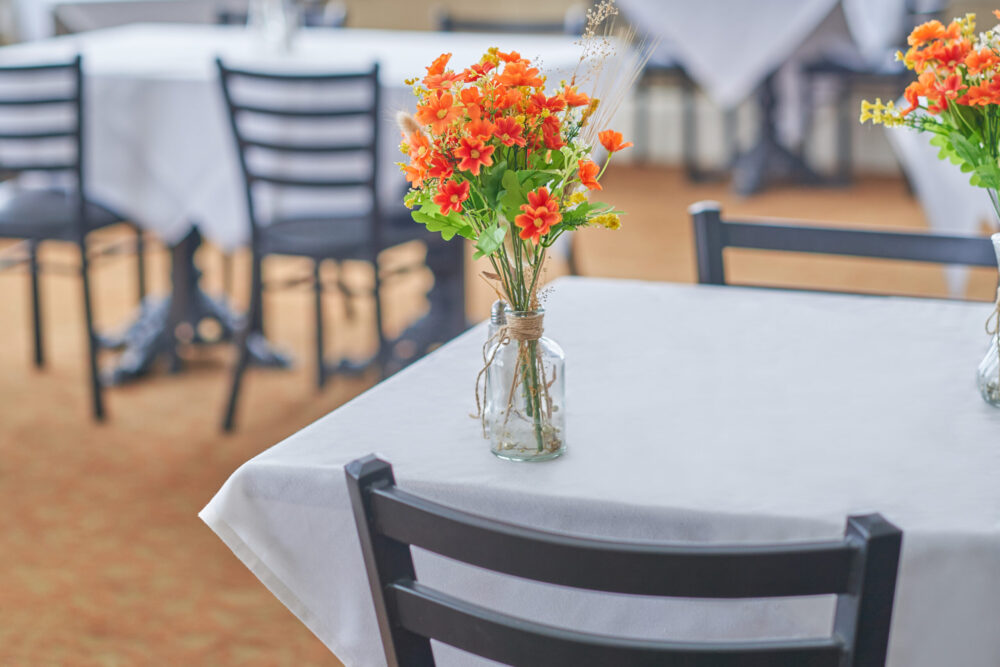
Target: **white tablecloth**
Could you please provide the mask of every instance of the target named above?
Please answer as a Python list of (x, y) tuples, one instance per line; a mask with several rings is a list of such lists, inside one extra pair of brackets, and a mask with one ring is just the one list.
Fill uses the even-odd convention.
[[(897, 46), (906, 21), (906, 0), (758, 0), (752, 3), (733, 0), (703, 0), (697, 3), (663, 2), (659, 0), (617, 0), (625, 15), (643, 32), (661, 40), (664, 51), (684, 65), (685, 69), (717, 105), (733, 108), (747, 98), (766, 77), (791, 59), (807, 41), (819, 43), (811, 44), (812, 57), (823, 50), (852, 48), (858, 58), (881, 65)], [(818, 36), (815, 31), (839, 4), (845, 20)], [(916, 4), (931, 4), (937, 0), (915, 0)]]
[(486, 35), (344, 29), (301, 29), (289, 54), (269, 54), (261, 47), (256, 34), (242, 27), (166, 24), (139, 24), (0, 48), (0, 63), (61, 59), (77, 52), (83, 53), (86, 84), (88, 192), (171, 243), (177, 242), (196, 221), (204, 235), (226, 249), (245, 243), (249, 233), (241, 176), (214, 64), (216, 54), (233, 64), (265, 69), (329, 71), (367, 69), (377, 60), (384, 92), (380, 161), (381, 203), (386, 207), (400, 207), (405, 184), (395, 163), (400, 160), (395, 112), (413, 109), (413, 97), (403, 80), (425, 74), (425, 67), (443, 52), (451, 52), (457, 68), (476, 62), (490, 45), (499, 45), (542, 60), (545, 72), (556, 81), (569, 75), (579, 58), (581, 50), (570, 36)]
[[(538, 527), (612, 538), (717, 542), (807, 539), (840, 535), (847, 514), (879, 511), (906, 531), (890, 648), (891, 667), (996, 667), (1000, 660), (1000, 455), (1000, 413), (979, 399), (974, 372), (988, 342), (982, 327), (990, 305), (562, 278), (546, 304), (546, 333), (564, 346), (567, 362), (567, 455), (549, 464), (513, 464), (493, 458), (470, 416), (484, 330), (482, 325), (240, 467), (200, 515), (257, 576), (350, 667), (384, 664), (343, 475), (344, 463), (374, 451), (394, 464), (400, 486), (458, 508)], [(828, 633), (832, 601), (667, 601), (574, 592), (481, 573), (417, 552), (418, 577), (456, 595), (558, 625), (636, 636), (695, 638), (816, 635)], [(440, 665), (470, 662), (444, 649)]]

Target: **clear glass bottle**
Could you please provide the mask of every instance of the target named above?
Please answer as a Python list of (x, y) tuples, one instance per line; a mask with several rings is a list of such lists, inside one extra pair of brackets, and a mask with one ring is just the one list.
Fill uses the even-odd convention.
[[(1000, 330), (1000, 288), (997, 289), (997, 309), (990, 317), (987, 323), (987, 331), (992, 335), (990, 347), (985, 356), (979, 365), (977, 377), (978, 385), (983, 400), (993, 406), (1000, 407)], [(991, 236), (998, 263), (1000, 267), (1000, 233)]]
[(542, 310), (521, 312), (506, 310), (508, 335), (500, 344), (486, 372), (485, 410), (492, 453), (501, 458), (516, 461), (539, 461), (555, 458), (565, 453), (565, 363), (563, 351), (556, 342), (541, 335), (543, 316)]
[[(498, 336), (506, 324), (506, 303), (501, 300), (497, 300), (492, 305), (490, 318), (488, 323), (487, 334), (484, 350), (484, 359), (488, 360), (494, 349), (499, 342)], [(483, 435), (485, 439), (490, 439), (491, 411), (493, 404), (486, 399), (483, 409), (482, 426), (483, 424)]]

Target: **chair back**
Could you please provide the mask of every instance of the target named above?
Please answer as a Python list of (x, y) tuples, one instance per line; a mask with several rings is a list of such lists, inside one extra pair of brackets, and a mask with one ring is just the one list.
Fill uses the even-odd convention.
[(721, 285), (727, 284), (723, 250), (728, 247), (915, 261), (951, 265), (997, 267), (997, 258), (990, 238), (981, 237), (863, 230), (820, 226), (806, 226), (787, 223), (747, 222), (722, 220), (719, 202), (701, 201), (689, 207), (694, 230), (698, 278), (698, 283)]
[(466, 32), (512, 34), (560, 34), (577, 35), (582, 34), (585, 23), (585, 15), (572, 9), (568, 11), (564, 20), (512, 21), (500, 21), (485, 19), (470, 18), (458, 16), (446, 9), (440, 9), (434, 17), (438, 30), (446, 32)]
[[(387, 660), (390, 667), (434, 665), (430, 639), (506, 664), (543, 667), (615, 665), (673, 667), (877, 667), (885, 664), (902, 532), (878, 514), (849, 517), (844, 538), (830, 541), (746, 546), (696, 546), (614, 542), (560, 535), (504, 523), (457, 511), (398, 489), (390, 464), (371, 455), (346, 465), (347, 482)], [(719, 643), (673, 642), (625, 639), (558, 628), (498, 613), (428, 588), (417, 581), (410, 550), (411, 545), (458, 561), (503, 574), (580, 589), (651, 596), (705, 598), (749, 598), (838, 595), (834, 624), (830, 637), (805, 640), (777, 640)]]
[[(380, 93), (377, 62), (367, 71), (340, 73), (278, 73), (232, 68), (217, 59), (217, 65), (245, 183), (248, 211), (254, 239), (266, 217), (318, 219), (335, 221), (339, 217), (369, 217), (372, 222), (372, 242), (378, 239), (378, 169)], [(264, 216), (262, 210), (268, 203), (273, 207), (283, 195), (290, 195), (300, 209), (298, 213)]]
[(83, 99), (82, 58), (78, 55), (70, 61), (61, 63), (0, 65), (0, 174), (11, 176), (29, 172), (67, 173), (71, 175), (78, 192), (83, 192)]
[[(346, 24), (347, 16), (347, 8), (341, 3), (328, 3), (323, 6), (309, 6), (298, 8), (297, 15), (301, 25), (311, 28), (340, 28)], [(247, 25), (249, 12), (244, 9), (237, 9), (227, 5), (216, 10), (215, 19), (217, 25)]]

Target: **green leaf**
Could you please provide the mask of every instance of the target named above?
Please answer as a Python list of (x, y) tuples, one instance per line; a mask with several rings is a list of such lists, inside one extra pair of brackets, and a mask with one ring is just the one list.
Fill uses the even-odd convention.
[(502, 208), (504, 214), (508, 220), (512, 220), (520, 211), (520, 206), (526, 202), (526, 197), (522, 190), (519, 178), (518, 172), (512, 170), (508, 170), (504, 172), (501, 183), (504, 190), (502, 195), (499, 198), (499, 202)]
[(503, 244), (507, 231), (507, 225), (500, 225), (495, 221), (481, 233), (475, 244), (476, 251), (474, 254), (474, 259), (493, 254)]
[(443, 216), (435, 203), (427, 202), (420, 209), (411, 211), (411, 217), (416, 221), (425, 225), (428, 231), (441, 233), (442, 238), (447, 241), (452, 239), (456, 234), (471, 240), (475, 240), (475, 232), (461, 215), (452, 211), (448, 216)]
[(496, 207), (502, 179), (506, 171), (507, 161), (502, 161), (488, 168), (483, 170), (481, 178), (481, 187), (484, 195), (490, 208)]

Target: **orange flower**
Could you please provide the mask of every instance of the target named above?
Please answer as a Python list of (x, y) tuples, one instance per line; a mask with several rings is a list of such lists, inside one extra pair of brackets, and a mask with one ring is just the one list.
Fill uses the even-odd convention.
[(988, 69), (992, 68), (997, 64), (998, 60), (997, 56), (988, 48), (984, 48), (977, 51), (970, 52), (966, 57), (964, 62), (970, 74), (977, 75)]
[(526, 62), (520, 61), (508, 62), (505, 66), (503, 71), (498, 77), (498, 81), (505, 85), (513, 87), (523, 86), (536, 87), (544, 85), (544, 81), (539, 75), (539, 70), (529, 66)]
[(602, 190), (603, 188), (597, 180), (600, 169), (597, 164), (590, 160), (578, 160), (578, 167), (579, 177), (582, 184), (591, 190)]
[(906, 40), (910, 46), (919, 46), (929, 41), (942, 38), (945, 34), (945, 29), (942, 23), (937, 20), (931, 20), (915, 27)]
[(541, 110), (546, 109), (553, 113), (560, 111), (566, 108), (566, 103), (560, 94), (548, 98), (541, 92), (536, 92), (531, 97), (531, 102), (529, 106), (528, 112), (533, 115), (541, 112)]
[(433, 90), (438, 90), (449, 87), (454, 83), (463, 79), (463, 75), (451, 71), (440, 74), (429, 75), (424, 78), (423, 82), (428, 89)]
[(574, 86), (567, 86), (564, 91), (563, 96), (567, 105), (570, 107), (584, 106), (588, 104), (590, 99), (586, 94), (576, 92)]
[(552, 150), (556, 150), (565, 145), (560, 133), (560, 120), (555, 116), (548, 116), (543, 120), (542, 127), (542, 131), (544, 142), (546, 147)]
[(527, 193), (528, 203), (519, 207), (524, 213), (515, 217), (514, 221), (517, 226), (522, 228), (519, 237), (523, 240), (531, 239), (537, 244), (541, 236), (547, 234), (552, 226), (561, 221), (562, 217), (558, 209), (558, 204), (550, 195), (546, 187), (541, 187), (535, 191)]
[(426, 174), (426, 170), (421, 166), (416, 166), (412, 165), (404, 165), (403, 168), (404, 175), (406, 179), (413, 187), (418, 188), (422, 187)]
[(937, 42), (927, 47), (922, 54), (928, 58), (936, 60), (947, 69), (952, 69), (964, 61), (967, 55), (971, 50), (971, 44), (966, 40), (961, 40), (947, 44), (944, 42)]
[(504, 145), (509, 146), (515, 145), (520, 146), (525, 146), (526, 141), (522, 133), (523, 127), (512, 118), (508, 117), (504, 117), (498, 119), (495, 125), (494, 134)]
[(428, 75), (438, 75), (443, 73), (452, 55), (451, 53), (444, 53), (434, 60), (432, 64), (426, 68)]
[(420, 132), (413, 132), (409, 137), (409, 149), (407, 154), (409, 155), (413, 164), (422, 166), (425, 165), (430, 153), (430, 144), (426, 136)]
[(416, 118), (422, 125), (429, 125), (434, 134), (442, 134), (450, 123), (461, 115), (462, 111), (460, 107), (453, 106), (453, 98), (450, 94), (437, 91), (436, 95), (430, 99), (426, 105), (418, 107)]
[(460, 184), (450, 180), (442, 182), (439, 188), (439, 192), (433, 199), (434, 203), (439, 205), (441, 210), (441, 215), (449, 215), (450, 210), (458, 213), (462, 211), (462, 203), (468, 198), (470, 186), (469, 181), (464, 181)]
[(493, 62), (483, 62), (481, 63), (475, 64), (466, 69), (464, 73), (465, 82), (470, 83), (474, 82), (484, 76), (496, 66)]
[(621, 133), (611, 130), (606, 130), (599, 133), (598, 136), (600, 143), (611, 153), (617, 152), (633, 145), (633, 142), (622, 143), (623, 138)]
[(494, 146), (485, 144), (481, 139), (477, 137), (471, 138), (462, 138), (460, 147), (456, 149), (454, 153), (456, 157), (461, 158), (458, 167), (460, 170), (469, 171), (475, 176), (479, 175), (481, 166), (491, 167), (493, 163), (491, 156), (495, 149)]
[(511, 51), (510, 53), (498, 52), (497, 54), (501, 60), (507, 63), (520, 61), (524, 60), (521, 56), (518, 51)]
[(454, 171), (452, 164), (446, 158), (437, 152), (432, 157), (425, 176), (432, 178), (436, 178), (442, 180), (450, 178)]

